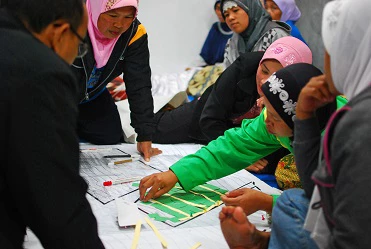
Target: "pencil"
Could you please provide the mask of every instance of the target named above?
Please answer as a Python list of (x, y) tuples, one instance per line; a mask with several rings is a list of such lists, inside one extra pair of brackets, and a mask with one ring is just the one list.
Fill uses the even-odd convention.
[(138, 158), (132, 158), (128, 159), (122, 160), (111, 162), (107, 165), (116, 165), (126, 163), (137, 161), (140, 159)]

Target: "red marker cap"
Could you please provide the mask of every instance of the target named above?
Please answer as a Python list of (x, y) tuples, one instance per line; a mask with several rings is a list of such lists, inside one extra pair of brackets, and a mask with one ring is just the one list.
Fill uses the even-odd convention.
[(104, 183), (103, 181), (103, 186), (111, 186), (112, 185), (112, 181), (105, 181)]

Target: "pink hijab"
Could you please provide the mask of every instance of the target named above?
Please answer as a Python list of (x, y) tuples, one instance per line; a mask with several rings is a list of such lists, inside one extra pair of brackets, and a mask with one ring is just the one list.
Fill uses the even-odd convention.
[(89, 35), (92, 45), (97, 68), (100, 68), (106, 65), (110, 57), (115, 45), (119, 38), (111, 39), (105, 38), (102, 33), (98, 29), (98, 24), (97, 24), (100, 14), (110, 10), (128, 6), (132, 6), (136, 8), (138, 13), (138, 0), (87, 0), (86, 5), (89, 19), (88, 26), (88, 31)]
[(296, 38), (291, 36), (287, 36), (279, 39), (272, 43), (268, 48), (264, 54), (262, 60), (261, 58), (260, 64), (265, 60), (270, 59), (274, 59), (280, 62), (283, 67), (293, 64), (300, 63), (305, 63), (312, 64), (312, 52), (306, 44), (300, 40)]

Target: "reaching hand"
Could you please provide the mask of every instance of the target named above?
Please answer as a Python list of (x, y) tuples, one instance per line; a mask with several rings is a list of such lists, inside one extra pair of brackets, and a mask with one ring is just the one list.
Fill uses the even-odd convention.
[(162, 153), (162, 151), (157, 148), (152, 148), (152, 142), (150, 141), (144, 141), (142, 142), (138, 142), (137, 145), (137, 150), (143, 155), (144, 159), (144, 160), (148, 162), (150, 159), (150, 157), (155, 156)]
[(308, 119), (314, 117), (316, 110), (321, 107), (325, 105), (334, 101), (336, 96), (331, 93), (327, 84), (325, 75), (314, 77), (310, 79), (310, 80), (302, 90), (299, 96), (296, 108), (296, 118), (303, 120), (304, 119)]
[(261, 159), (259, 160), (253, 164), (245, 168), (248, 171), (256, 173), (260, 173), (268, 164), (268, 161), (265, 159)]
[(243, 188), (241, 189), (234, 190), (225, 194), (221, 196), (222, 201), (228, 206), (241, 206), (247, 216), (259, 210), (263, 210), (268, 212), (272, 212), (273, 197), (260, 191), (248, 188)]
[(256, 102), (258, 107), (259, 107), (260, 113), (264, 107), (264, 97), (260, 97)]
[[(178, 180), (177, 176), (170, 170), (168, 170), (168, 171), (160, 173), (156, 173), (143, 178), (140, 182), (139, 190), (140, 192), (140, 200), (145, 201), (145, 202), (151, 199), (152, 198), (157, 198), (166, 193), (171, 189), (174, 187)], [(149, 192), (146, 194), (147, 189), (148, 189), (150, 188)]]

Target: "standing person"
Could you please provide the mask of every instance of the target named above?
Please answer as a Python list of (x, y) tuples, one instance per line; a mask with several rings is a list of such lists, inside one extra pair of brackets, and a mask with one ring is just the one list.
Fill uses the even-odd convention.
[[(274, 102), (269, 99), (274, 108), (266, 103), (264, 98), (265, 109), (254, 119), (245, 119), (240, 128), (233, 128), (228, 130), (221, 136), (207, 145), (203, 147), (194, 154), (188, 155), (172, 165), (168, 171), (151, 175), (142, 179), (139, 186), (141, 200), (147, 201), (151, 198), (156, 198), (167, 192), (178, 182), (187, 191), (198, 185), (202, 184), (210, 180), (218, 179), (236, 172), (272, 153), (283, 147), (292, 152), (293, 126), (292, 118), (295, 113), (295, 108), (297, 97), (301, 88), (298, 86), (289, 89), (293, 91), (286, 103), (279, 99), (280, 95), (283, 99), (288, 96), (284, 90), (281, 94), (276, 94), (272, 97), (275, 101)], [(315, 71), (318, 75), (319, 70), (310, 64), (298, 63), (284, 68), (278, 71), (290, 75), (289, 82), (303, 82), (308, 79), (303, 77), (310, 75), (313, 76)], [(319, 115), (319, 122), (324, 126), (328, 118), (336, 109), (336, 108), (345, 104), (346, 100), (340, 97), (323, 108), (323, 114)], [(267, 87), (270, 83), (276, 87), (282, 87), (280, 81), (277, 75), (273, 74), (263, 86)], [(266, 91), (275, 90), (272, 87)], [(151, 188), (147, 194), (145, 191)], [(275, 110), (280, 110), (279, 114)]]
[(138, 10), (138, 0), (87, 0), (86, 4), (89, 18), (88, 27), (88, 34), (85, 40), (90, 46), (85, 58), (77, 58), (73, 64), (73, 68), (83, 89), (82, 90), (83, 95), (79, 108), (78, 135), (82, 139), (95, 144), (115, 144), (120, 142), (123, 136), (122, 126), (117, 108), (106, 87), (109, 82), (119, 75), (123, 74), (131, 112), (131, 123), (138, 135), (137, 140), (137, 147), (147, 161), (151, 157), (162, 152), (152, 146), (152, 136), (154, 131), (153, 110), (153, 101), (151, 93), (151, 72), (149, 64), (148, 38), (145, 28), (136, 17)]
[(226, 23), (221, 13), (220, 6), (220, 0), (217, 0), (214, 5), (214, 10), (218, 18), (218, 22), (215, 22), (212, 26), (204, 43), (200, 55), (203, 60), (203, 65), (212, 65), (223, 62), (224, 58), (224, 53), (226, 44), (229, 39), (233, 33)]
[(273, 22), (269, 14), (265, 10), (259, 1), (255, 0), (221, 0), (221, 6), (222, 14), (227, 24), (234, 33), (226, 45), (224, 63), (227, 68), (229, 66), (243, 53), (254, 51), (264, 51), (276, 40), (282, 37), (290, 35), (291, 27), (281, 21)]
[(265, 7), (267, 11), (271, 16), (273, 21), (274, 20), (281, 21), (287, 23), (291, 28), (291, 34), (292, 36), (297, 38), (304, 42), (306, 42), (305, 41), (300, 32), (300, 31), (295, 24), (300, 19), (301, 15), (301, 13), (299, 9), (296, 4), (295, 0), (266, 0)]
[[(0, 112), (3, 116), (0, 122), (0, 197), (0, 248), (22, 248), (27, 226), (37, 236), (44, 248), (104, 248), (98, 236), (97, 223), (86, 197), (87, 185), (79, 174), (79, 146), (76, 132), (78, 109), (78, 83), (70, 67), (78, 52), (79, 42), (84, 47), (82, 38), (86, 33), (88, 20), (85, 6), (82, 0), (19, 0), (9, 2), (6, 8), (0, 9), (0, 55), (5, 60), (0, 60)], [(83, 56), (85, 51), (81, 50), (78, 56)]]

